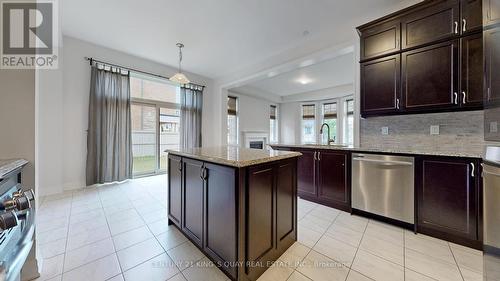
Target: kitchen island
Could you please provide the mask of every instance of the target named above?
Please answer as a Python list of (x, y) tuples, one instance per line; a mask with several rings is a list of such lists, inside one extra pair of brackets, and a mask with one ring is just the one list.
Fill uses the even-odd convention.
[(168, 214), (169, 224), (173, 224), (200, 249), (232, 280), (257, 280), (262, 273), (297, 240), (297, 159), (301, 154), (297, 152), (273, 151), (241, 148), (230, 146), (199, 148), (180, 150), (167, 150), (168, 156)]

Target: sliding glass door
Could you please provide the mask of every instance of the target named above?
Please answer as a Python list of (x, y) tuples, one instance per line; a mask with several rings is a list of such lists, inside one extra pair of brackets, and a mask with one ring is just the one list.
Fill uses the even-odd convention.
[(167, 153), (164, 153), (166, 149), (180, 149), (180, 109), (164, 108), (159, 108), (160, 123), (159, 124), (159, 132), (160, 136), (159, 140), (160, 164), (159, 166), (161, 171), (167, 171)]

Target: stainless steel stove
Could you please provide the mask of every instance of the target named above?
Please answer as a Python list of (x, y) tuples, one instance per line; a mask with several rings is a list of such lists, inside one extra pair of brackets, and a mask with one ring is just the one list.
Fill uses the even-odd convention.
[(35, 198), (32, 190), (23, 190), (21, 183), (21, 171), (22, 167), (19, 167), (0, 178), (0, 281), (16, 281), (20, 280), (21, 270), (28, 256), (33, 245), (34, 230), (35, 226), (34, 222), (35, 215), (34, 200)]

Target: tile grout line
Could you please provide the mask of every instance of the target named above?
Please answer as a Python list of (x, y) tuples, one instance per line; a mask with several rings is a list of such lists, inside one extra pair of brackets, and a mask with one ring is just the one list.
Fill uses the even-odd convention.
[[(356, 249), (356, 251), (353, 258), (351, 266), (350, 265), (349, 270), (348, 275), (347, 275), (345, 280), (347, 280), (349, 276), (351, 271), (353, 271), (353, 269), (352, 268), (356, 259), (357, 254), (359, 250), (364, 237), (367, 229), (370, 222), (369, 218), (368, 221), (366, 224), (360, 240)], [(368, 276), (366, 276), (360, 273), (362, 275), (366, 277)], [(353, 214), (351, 213), (350, 215), (352, 216)], [(371, 279), (370, 277), (369, 279)]]
[(67, 228), (66, 242), (64, 256), (63, 255), (63, 260), (61, 276), (61, 280), (63, 280), (64, 275), (65, 271), (65, 263), (66, 255), (67, 251), (66, 251), (69, 239), (69, 231), (71, 216), (73, 203), (74, 193), (73, 191), (71, 194), (70, 208), (69, 211), (69, 215), (67, 223), (68, 223)]
[(457, 260), (456, 259), (455, 254), (452, 249), (450, 244), (449, 242), (447, 243), (450, 250), (450, 252), (451, 252), (456, 264), (455, 264), (457, 267), (462, 278), (462, 281), (465, 281), (465, 279), (463, 275), (462, 270), (459, 265)]

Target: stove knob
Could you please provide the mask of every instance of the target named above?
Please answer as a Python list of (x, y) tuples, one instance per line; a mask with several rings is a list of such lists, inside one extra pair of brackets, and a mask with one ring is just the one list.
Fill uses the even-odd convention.
[(1, 202), (0, 203), (0, 210), (6, 210), (8, 211), (16, 208), (16, 204), (15, 200), (11, 199), (6, 199), (5, 201)]
[(24, 196), (30, 201), (34, 201), (35, 199), (35, 195), (33, 189), (30, 189), (24, 192)]
[(25, 210), (31, 208), (31, 204), (29, 199), (25, 196), (23, 196), (15, 199), (16, 205), (16, 209), (19, 211)]
[(14, 227), (17, 226), (18, 220), (17, 222), (17, 217), (14, 212), (6, 212), (1, 214), (0, 215), (0, 229), (2, 230), (6, 230)]

